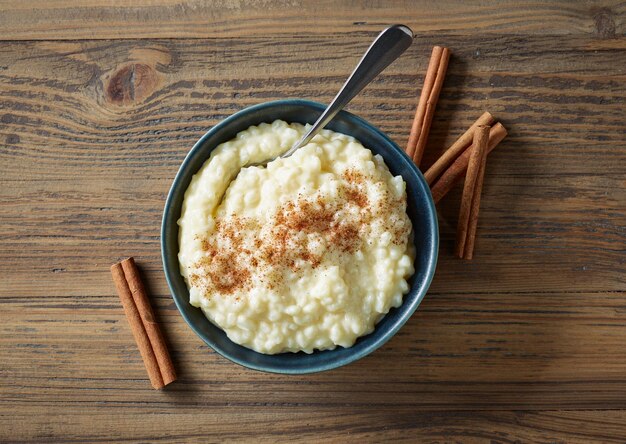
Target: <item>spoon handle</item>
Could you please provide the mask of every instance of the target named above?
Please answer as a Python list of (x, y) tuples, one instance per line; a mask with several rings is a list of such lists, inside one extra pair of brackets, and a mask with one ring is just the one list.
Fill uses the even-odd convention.
[(373, 42), (341, 89), (330, 104), (301, 140), (280, 157), (287, 157), (294, 153), (297, 149), (305, 145), (323, 128), (330, 122), (339, 111), (343, 108), (368, 84), (381, 72), (404, 52), (411, 44), (413, 40), (413, 31), (405, 25), (394, 25), (383, 30)]

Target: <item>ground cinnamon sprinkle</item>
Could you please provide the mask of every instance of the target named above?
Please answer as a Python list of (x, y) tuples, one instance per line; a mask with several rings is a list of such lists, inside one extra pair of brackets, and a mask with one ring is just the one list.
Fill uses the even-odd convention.
[(215, 292), (225, 295), (237, 293), (252, 287), (253, 282), (260, 282), (271, 290), (281, 285), (284, 272), (295, 272), (305, 267), (317, 268), (330, 255), (353, 254), (361, 248), (367, 234), (362, 228), (375, 217), (382, 215), (388, 220), (386, 229), (392, 234), (394, 243), (402, 243), (408, 233), (406, 227), (398, 221), (389, 220), (387, 216), (392, 213), (391, 206), (404, 205), (402, 198), (394, 198), (386, 191), (383, 198), (374, 205), (370, 202), (366, 189), (368, 178), (365, 174), (355, 170), (347, 170), (341, 176), (339, 197), (332, 199), (318, 194), (311, 196), (298, 195), (296, 199), (280, 206), (275, 214), (265, 223), (231, 214), (216, 220), (215, 231), (207, 238), (201, 240), (201, 248), (207, 255), (196, 264), (199, 271), (189, 276), (192, 285), (202, 287), (208, 298)]
[(231, 261), (236, 258), (229, 255), (226, 256), (218, 255), (213, 260), (208, 270), (208, 273), (217, 290), (223, 293), (229, 294), (246, 284), (250, 276), (250, 271)]
[(365, 185), (366, 178), (363, 174), (356, 170), (346, 170), (341, 176), (346, 180), (347, 184), (344, 190), (347, 199), (362, 208), (367, 208), (369, 205), (369, 199), (363, 189)]
[(348, 200), (357, 204), (361, 208), (367, 207), (369, 202), (367, 196), (362, 192), (358, 190), (352, 188), (348, 188), (345, 192)]
[(205, 290), (215, 290), (224, 294), (231, 294), (239, 289), (243, 289), (249, 286), (250, 270), (243, 264), (238, 261), (241, 254), (245, 234), (244, 230), (250, 222), (242, 218), (237, 218), (229, 221), (221, 220), (216, 220), (216, 231), (217, 235), (209, 239), (201, 239), (201, 248), (207, 255), (198, 262), (199, 268), (205, 272), (204, 277), (196, 273), (191, 275), (192, 284), (205, 286)]
[(353, 184), (363, 184), (364, 182), (365, 175), (359, 171), (354, 169), (346, 169), (341, 175), (348, 183)]

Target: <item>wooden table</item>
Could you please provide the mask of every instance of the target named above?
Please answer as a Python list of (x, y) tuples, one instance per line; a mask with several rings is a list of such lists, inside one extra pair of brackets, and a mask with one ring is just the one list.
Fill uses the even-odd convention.
[[(473, 7), (460, 1), (421, 2), (283, 2), (192, 1), (138, 0), (129, 3), (82, 0), (70, 9), (61, 1), (2, 1), (0, 63), (0, 439), (45, 442), (60, 440), (97, 441), (366, 441), (622, 442), (626, 436), (626, 4), (616, 1), (578, 2), (500, 1)], [(436, 277), (425, 301), (405, 327), (384, 347), (357, 363), (321, 374), (288, 377), (250, 371), (221, 358), (192, 333), (174, 306), (163, 276), (159, 246), (160, 221), (165, 197), (178, 167), (191, 145), (213, 125), (244, 106), (274, 99), (300, 97), (329, 102), (376, 33), (394, 21), (409, 24), (419, 36), (414, 46), (348, 106), (404, 146), (432, 45), (446, 45), (454, 51), (429, 140), (427, 165), (486, 109), (503, 121), (511, 134), (489, 159), (475, 258), (471, 263), (453, 258), (453, 243), (460, 193), (458, 188), (440, 204), (441, 251)], [(109, 265), (128, 254), (137, 257), (181, 377), (164, 391), (152, 390), (111, 280)]]

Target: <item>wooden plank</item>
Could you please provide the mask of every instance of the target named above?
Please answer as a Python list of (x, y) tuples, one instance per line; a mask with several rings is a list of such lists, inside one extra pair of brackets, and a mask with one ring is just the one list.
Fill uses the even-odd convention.
[[(202, 407), (214, 409), (231, 405), (252, 406), (268, 403), (287, 406), (332, 407), (362, 407), (411, 406), (414, 410), (575, 409), (626, 409), (626, 357), (623, 352), (624, 324), (624, 293), (558, 293), (430, 294), (415, 315), (390, 342), (370, 356), (341, 369), (319, 374), (288, 377), (246, 370), (221, 357), (201, 342), (183, 321), (170, 298), (163, 296), (153, 299), (172, 350), (172, 357), (179, 371), (179, 380), (163, 395), (151, 388), (112, 284), (101, 283), (111, 291), (100, 296), (31, 296), (24, 292), (15, 297), (0, 299), (4, 322), (0, 327), (0, 360), (3, 364), (1, 399), (21, 408), (32, 404), (53, 407), (147, 406), (175, 405), (177, 409)], [(145, 281), (153, 283), (151, 272)]]
[(311, 2), (264, 1), (242, 2), (231, 0), (208, 2), (197, 0), (182, 2), (170, 0), (142, 0), (130, 2), (85, 0), (73, 2), (71, 8), (62, 0), (42, 2), (31, 0), (19, 1), (3, 0), (0, 4), (0, 26), (3, 40), (169, 38), (201, 38), (282, 35), (292, 36), (303, 33), (325, 35), (333, 33), (378, 32), (386, 25), (402, 21), (419, 33), (470, 33), (478, 29), (483, 33), (554, 35), (575, 34), (596, 34), (603, 37), (612, 37), (623, 33), (625, 5), (617, 0), (604, 0), (591, 3), (560, 1), (545, 2), (537, 0), (522, 2), (507, 0), (477, 5), (457, 0), (435, 2), (399, 0), (373, 4), (364, 0), (343, 2), (327, 0)]
[(295, 406), (277, 406), (268, 404), (243, 408), (233, 405), (220, 410), (196, 408), (170, 411), (166, 405), (147, 409), (140, 415), (135, 407), (93, 408), (70, 407), (63, 413), (52, 411), (42, 417), (33, 406), (25, 406), (24, 411), (10, 423), (0, 416), (0, 437), (38, 442), (58, 439), (83, 442), (120, 441), (154, 442), (158, 441), (197, 442), (251, 441), (264, 443), (287, 442), (313, 442), (322, 438), (328, 442), (378, 442), (382, 441), (417, 442), (461, 442), (465, 443), (502, 442), (539, 442), (587, 444), (594, 443), (623, 443), (623, 425), (626, 420), (625, 411), (556, 411), (418, 412), (404, 408), (385, 410), (374, 408), (313, 409)]

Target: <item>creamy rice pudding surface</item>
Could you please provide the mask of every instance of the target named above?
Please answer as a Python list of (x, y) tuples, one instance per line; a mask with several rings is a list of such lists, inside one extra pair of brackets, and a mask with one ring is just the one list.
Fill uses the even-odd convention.
[(393, 307), (398, 307), (409, 288), (407, 280), (413, 273), (414, 248), (410, 240), (412, 227), (406, 212), (405, 184), (401, 176), (393, 177), (379, 155), (375, 156), (352, 137), (326, 130), (290, 157), (270, 162), (266, 168), (255, 167), (240, 169), (248, 164), (262, 161), (284, 152), (305, 133), (305, 126), (278, 121), (251, 127), (216, 148), (192, 180), (186, 192), (179, 221), (180, 269), (189, 289), (191, 304), (201, 308), (209, 320), (224, 330), (232, 341), (262, 353), (306, 352), (352, 346), (358, 337), (372, 332), (377, 322)]

